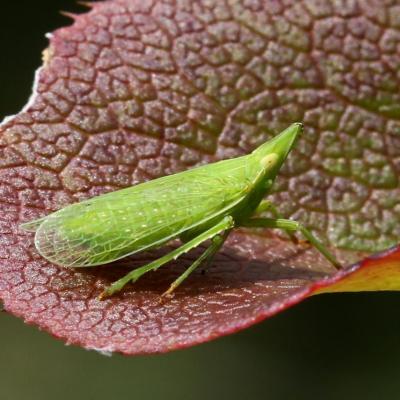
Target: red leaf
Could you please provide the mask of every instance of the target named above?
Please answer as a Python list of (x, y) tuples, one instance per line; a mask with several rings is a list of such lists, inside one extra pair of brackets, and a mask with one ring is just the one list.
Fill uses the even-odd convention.
[[(0, 140), (0, 204), (1, 210), (0, 295), (7, 310), (65, 340), (88, 348), (132, 354), (162, 352), (199, 343), (247, 327), (313, 294), (325, 291), (399, 289), (400, 249), (376, 255), (352, 266), (365, 252), (382, 250), (399, 242), (400, 103), (397, 50), (400, 42), (398, 7), (363, 1), (348, 3), (297, 1), (282, 4), (276, 1), (244, 1), (229, 7), (219, 0), (164, 4), (160, 1), (118, 0), (92, 4), (93, 10), (76, 18), (73, 25), (55, 32), (45, 56), (45, 66), (39, 71), (35, 95), (26, 110), (2, 125)], [(214, 160), (243, 154), (296, 120), (305, 122), (305, 134), (288, 161), (273, 197), (287, 216), (300, 220), (334, 245), (342, 247), (336, 253), (349, 268), (336, 274), (313, 249), (295, 246), (280, 236), (237, 232), (204, 275), (200, 271), (189, 278), (172, 299), (160, 304), (160, 295), (193, 258), (195, 254), (146, 277), (117, 296), (102, 302), (96, 300), (103, 287), (126, 271), (169, 249), (139, 255), (114, 266), (72, 271), (46, 263), (35, 251), (32, 236), (21, 231), (18, 224), (49, 213), (69, 203)]]

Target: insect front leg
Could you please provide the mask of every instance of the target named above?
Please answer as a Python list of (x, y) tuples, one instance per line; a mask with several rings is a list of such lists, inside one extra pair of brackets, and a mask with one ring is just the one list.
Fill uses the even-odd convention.
[(276, 218), (280, 218), (280, 214), (278, 210), (274, 204), (269, 200), (262, 200), (256, 209), (254, 213), (257, 214), (258, 214), (262, 213), (266, 211), (270, 211)]
[(340, 269), (341, 265), (336, 258), (310, 231), (297, 221), (293, 221), (288, 219), (284, 219), (278, 218), (279, 219), (261, 218), (252, 218), (242, 223), (242, 227), (268, 228), (272, 228), (281, 229), (289, 232), (300, 231), (304, 237), (323, 255), (335, 268)]
[[(254, 213), (255, 214), (260, 214), (266, 211), (272, 212), (271, 213), (275, 219), (284, 219), (282, 215), (271, 201), (267, 200), (262, 200), (256, 209)], [(299, 241), (295, 234), (291, 231), (286, 230), (286, 232), (294, 244), (299, 244)]]
[(234, 225), (234, 219), (230, 216), (226, 216), (214, 226), (203, 232), (193, 239), (185, 243), (181, 246), (162, 257), (148, 264), (133, 270), (104, 290), (98, 299), (103, 299), (121, 290), (128, 282), (136, 282), (141, 276), (150, 271), (155, 271), (163, 265), (170, 261), (176, 259), (181, 255), (196, 247), (205, 241), (212, 238), (222, 232), (231, 229)]

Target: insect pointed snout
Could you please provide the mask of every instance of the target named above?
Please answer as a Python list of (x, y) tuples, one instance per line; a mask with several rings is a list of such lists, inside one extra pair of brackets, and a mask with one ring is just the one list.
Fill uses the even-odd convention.
[[(297, 138), (303, 129), (303, 125), (300, 123), (294, 123), (282, 132), (256, 149), (253, 153), (259, 156), (261, 160), (269, 159), (271, 158), (271, 154), (275, 154), (276, 160), (274, 163), (274, 166), (278, 171), (292, 149), (295, 143)], [(262, 161), (263, 166), (266, 163)]]
[(279, 155), (280, 161), (283, 162), (286, 158), (289, 153), (292, 149), (295, 143), (297, 138), (303, 129), (303, 125), (300, 123), (294, 123), (281, 133), (273, 139), (271, 143), (272, 147), (271, 151)]

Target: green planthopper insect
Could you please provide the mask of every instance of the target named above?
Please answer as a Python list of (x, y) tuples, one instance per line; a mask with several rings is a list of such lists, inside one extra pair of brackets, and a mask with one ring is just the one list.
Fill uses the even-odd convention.
[[(144, 250), (159, 247), (176, 238), (182, 239), (181, 246), (153, 262), (133, 270), (104, 290), (100, 297), (104, 298), (121, 290), (127, 283), (136, 281), (146, 272), (155, 270), (210, 239), (210, 245), (192, 265), (173, 282), (165, 294), (169, 294), (203, 262), (208, 262), (221, 247), (231, 231), (236, 227), (277, 228), (287, 231), (294, 241), (293, 232), (298, 231), (336, 267), (340, 269), (340, 264), (324, 245), (313, 236), (310, 231), (296, 221), (282, 218), (271, 202), (263, 199), (270, 190), (279, 171), (302, 129), (302, 124), (296, 122), (282, 132), (247, 155), (202, 166), (183, 172), (153, 180), (128, 188), (98, 196), (86, 201), (73, 204), (42, 218), (21, 225), (24, 230), (35, 232), (35, 246), (42, 256), (53, 263), (67, 267), (86, 267), (103, 265)], [(264, 210), (270, 210), (274, 218), (254, 217)]]

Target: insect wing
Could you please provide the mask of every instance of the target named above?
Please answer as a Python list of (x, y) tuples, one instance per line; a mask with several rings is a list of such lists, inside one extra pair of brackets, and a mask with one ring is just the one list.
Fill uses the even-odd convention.
[(47, 216), (37, 219), (21, 224), (20, 227), (21, 228), (25, 231), (30, 232), (36, 232), (36, 231), (39, 227), (47, 218)]
[(36, 232), (35, 245), (42, 256), (56, 264), (75, 267), (101, 265), (151, 247), (159, 245), (176, 237), (181, 233), (213, 218), (243, 199), (245, 189), (243, 181), (244, 166), (234, 159), (158, 179), (69, 206), (50, 215), (40, 225)]

